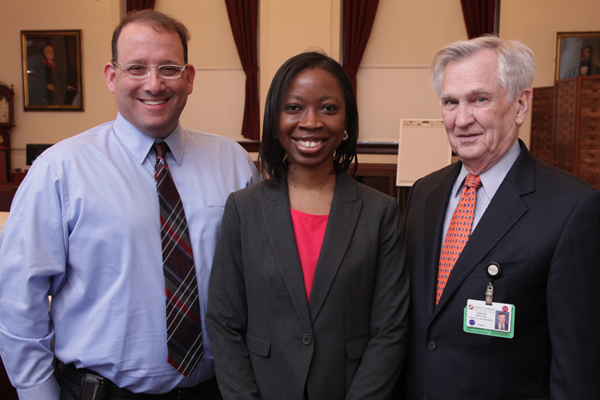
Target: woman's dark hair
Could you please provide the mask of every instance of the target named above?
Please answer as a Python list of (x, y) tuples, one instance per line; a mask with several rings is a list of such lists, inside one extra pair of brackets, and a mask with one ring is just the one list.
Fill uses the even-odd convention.
[(270, 179), (274, 185), (282, 178), (287, 177), (288, 165), (284, 159), (286, 154), (277, 137), (280, 119), (284, 101), (287, 96), (290, 85), (298, 74), (309, 69), (316, 69), (326, 71), (336, 78), (344, 95), (346, 114), (346, 130), (348, 134), (348, 139), (342, 142), (334, 154), (333, 164), (335, 172), (347, 171), (354, 160), (355, 162), (353, 173), (356, 169), (356, 146), (358, 135), (358, 113), (356, 101), (352, 85), (347, 73), (339, 63), (323, 53), (311, 51), (299, 54), (287, 60), (277, 71), (270, 86), (266, 101), (261, 145), (259, 152), (259, 160), (261, 171), (261, 175), (265, 180)]

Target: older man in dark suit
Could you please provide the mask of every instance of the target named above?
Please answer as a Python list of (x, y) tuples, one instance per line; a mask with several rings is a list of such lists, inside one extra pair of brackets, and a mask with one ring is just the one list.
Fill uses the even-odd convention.
[[(600, 192), (576, 177), (545, 164), (534, 158), (518, 138), (518, 132), (530, 109), (534, 71), (533, 53), (523, 44), (494, 37), (455, 42), (441, 49), (434, 58), (432, 80), (441, 100), (443, 118), (450, 145), (461, 161), (420, 179), (412, 188), (405, 217), (406, 255), (411, 277), (411, 316), (407, 386), (409, 399), (593, 399), (600, 393), (600, 305), (595, 299), (597, 283), (600, 279)], [(509, 312), (512, 319), (507, 332), (494, 329), (495, 312)]]

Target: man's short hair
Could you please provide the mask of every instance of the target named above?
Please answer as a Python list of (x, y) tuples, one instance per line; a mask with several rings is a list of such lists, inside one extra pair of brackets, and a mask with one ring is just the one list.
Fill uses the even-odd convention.
[(515, 40), (507, 41), (491, 35), (468, 40), (463, 40), (452, 43), (440, 49), (436, 54), (433, 61), (431, 81), (439, 96), (442, 89), (442, 81), (445, 68), (449, 62), (458, 61), (472, 56), (486, 49), (494, 50), (498, 56), (498, 76), (499, 82), (506, 92), (509, 101), (514, 101), (523, 89), (532, 87), (535, 71), (534, 53), (526, 46)]
[(184, 64), (188, 63), (188, 42), (190, 39), (190, 34), (186, 27), (178, 20), (165, 14), (152, 10), (137, 10), (129, 13), (124, 17), (119, 25), (114, 29), (112, 40), (112, 61), (116, 63), (118, 58), (117, 49), (117, 42), (123, 28), (132, 23), (150, 26), (157, 32), (164, 32), (177, 33), (181, 40), (184, 54)]

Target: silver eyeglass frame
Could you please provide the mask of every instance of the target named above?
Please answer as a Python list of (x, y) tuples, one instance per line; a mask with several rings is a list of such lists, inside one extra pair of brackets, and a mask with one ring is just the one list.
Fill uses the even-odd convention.
[[(175, 79), (180, 78), (185, 70), (189, 64), (182, 65), (171, 64), (159, 65), (155, 67), (151, 67), (143, 64), (132, 64), (122, 65), (116, 62), (111, 61), (112, 64), (117, 66), (121, 68), (126, 76), (136, 79), (144, 79), (150, 76), (152, 69), (156, 69), (159, 76), (163, 79)], [(135, 75), (131, 75), (125, 68), (133, 65), (143, 66), (148, 68), (148, 74), (141, 76)], [(178, 67), (180, 70), (179, 75), (173, 76), (165, 76), (161, 75), (160, 70), (158, 70), (162, 67)]]

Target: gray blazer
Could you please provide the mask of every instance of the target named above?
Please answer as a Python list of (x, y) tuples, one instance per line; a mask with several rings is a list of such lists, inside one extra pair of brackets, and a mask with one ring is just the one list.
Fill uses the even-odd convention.
[(286, 180), (282, 179), (279, 187), (272, 187), (263, 182), (232, 194), (227, 200), (220, 239), (216, 251), (210, 282), (207, 321), (213, 345), (218, 383), (225, 399), (321, 400), (352, 399), (385, 399), (389, 397), (402, 364), (407, 344), (408, 274), (402, 263), (401, 235), (398, 208), (395, 200), (353, 180), (345, 171), (336, 176), (336, 185), (323, 244), (317, 265), (311, 295), (308, 302), (293, 229)]

